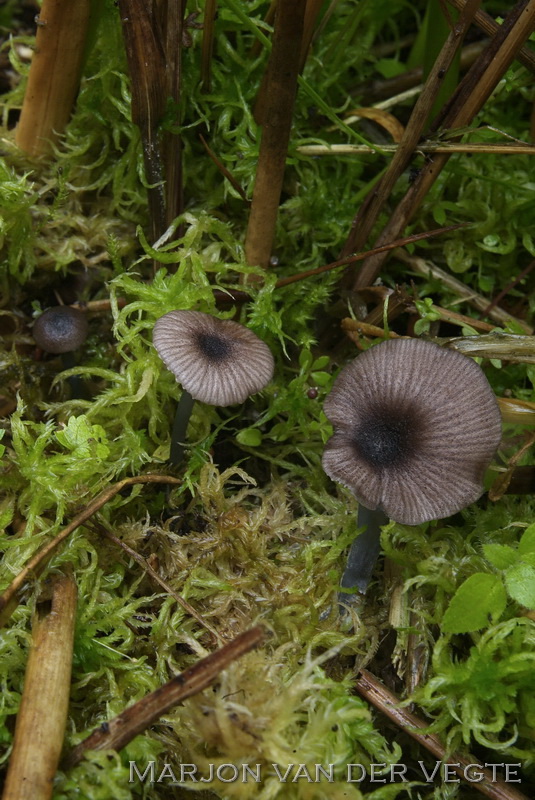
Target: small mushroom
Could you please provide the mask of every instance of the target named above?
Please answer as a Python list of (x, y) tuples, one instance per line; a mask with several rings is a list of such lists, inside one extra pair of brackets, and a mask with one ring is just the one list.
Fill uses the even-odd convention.
[(161, 358), (183, 387), (173, 430), (170, 460), (172, 464), (180, 463), (183, 451), (182, 445), (194, 400), (218, 406), (227, 406), (243, 402), (251, 395), (263, 389), (273, 377), (274, 361), (269, 347), (246, 327), (231, 320), (223, 320), (202, 312), (187, 310), (174, 310), (158, 319), (154, 327), (153, 342)]
[(33, 330), (34, 339), (38, 347), (47, 352), (54, 354), (62, 354), (76, 350), (85, 342), (88, 332), (88, 325), (86, 315), (79, 310), (68, 306), (57, 306), (48, 309), (41, 314), (34, 323)]
[(483, 476), (501, 440), (501, 418), (497, 401), (481, 368), (471, 359), (433, 343), (416, 339), (397, 339), (384, 342), (363, 353), (342, 370), (325, 402), (324, 412), (334, 426), (334, 434), (327, 444), (323, 456), (323, 468), (330, 477), (349, 488), (360, 503), (368, 509), (382, 511), (399, 523), (414, 525), (453, 514), (478, 499), (483, 491)]
[[(35, 321), (32, 332), (36, 345), (42, 350), (49, 353), (61, 355), (62, 369), (69, 369), (75, 366), (76, 362), (74, 353), (86, 340), (88, 333), (88, 324), (86, 316), (81, 310), (68, 306), (56, 306), (45, 310)], [(84, 384), (79, 376), (70, 376), (68, 380), (73, 398), (86, 398), (88, 393)]]

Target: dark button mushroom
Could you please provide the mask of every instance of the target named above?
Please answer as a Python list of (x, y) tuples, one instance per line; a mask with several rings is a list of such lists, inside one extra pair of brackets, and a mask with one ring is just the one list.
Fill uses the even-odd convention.
[(88, 332), (88, 325), (86, 315), (79, 310), (68, 306), (56, 306), (48, 309), (41, 314), (34, 323), (33, 330), (34, 339), (38, 347), (47, 352), (54, 354), (62, 354), (75, 350), (85, 342)]
[(273, 377), (274, 361), (269, 347), (245, 326), (230, 320), (222, 320), (202, 312), (187, 310), (175, 310), (158, 319), (154, 327), (153, 342), (161, 358), (183, 387), (183, 393), (178, 407), (173, 431), (170, 460), (173, 465), (181, 460), (186, 427), (194, 400), (218, 406), (227, 406), (243, 402), (251, 395), (263, 389)]
[[(66, 370), (74, 367), (76, 363), (75, 352), (86, 340), (88, 333), (88, 324), (86, 316), (81, 310), (67, 306), (56, 306), (46, 310), (38, 317), (33, 326), (33, 334), (36, 345), (43, 351), (53, 354), (61, 354), (62, 369)], [(87, 399), (89, 393), (83, 380), (78, 375), (71, 375), (68, 379), (72, 398)]]
[(336, 430), (324, 450), (323, 467), (330, 477), (351, 489), (359, 502), (371, 509), (382, 508), (393, 520), (411, 525), (451, 515), (478, 499), (483, 490), (483, 476), (499, 444), (501, 436), (501, 419), (498, 404), (483, 371), (475, 362), (459, 353), (422, 340), (398, 339), (385, 342), (368, 350), (342, 370), (325, 402), (324, 411)]

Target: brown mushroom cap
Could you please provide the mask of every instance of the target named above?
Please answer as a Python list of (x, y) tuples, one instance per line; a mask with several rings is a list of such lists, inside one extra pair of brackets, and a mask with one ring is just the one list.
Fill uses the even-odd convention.
[(451, 515), (478, 499), (483, 491), (483, 476), (501, 440), (501, 419), (497, 401), (481, 368), (471, 359), (455, 351), (419, 339), (396, 339), (384, 342), (363, 353), (342, 370), (324, 404), (325, 413), (334, 426), (334, 434), (327, 444), (323, 456), (323, 467), (328, 475), (351, 490), (359, 502), (371, 509), (382, 508), (389, 517), (401, 523), (412, 525)]
[(250, 330), (244, 326), (231, 320), (222, 320), (202, 312), (187, 310), (177, 310), (167, 313), (156, 321), (153, 334), (153, 342), (161, 358), (183, 387), (194, 399), (216, 406), (227, 406), (243, 402), (248, 397), (264, 388), (273, 377), (274, 361), (270, 348)]
[(34, 339), (38, 347), (47, 352), (55, 354), (65, 353), (75, 350), (83, 344), (88, 335), (88, 322), (85, 314), (78, 309), (67, 306), (57, 306), (48, 309), (41, 314), (34, 323), (33, 330)]

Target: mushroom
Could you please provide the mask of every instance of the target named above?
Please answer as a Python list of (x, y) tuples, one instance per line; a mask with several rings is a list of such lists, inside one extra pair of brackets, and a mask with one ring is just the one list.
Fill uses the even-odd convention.
[[(35, 321), (32, 332), (36, 344), (41, 350), (53, 354), (60, 354), (63, 369), (69, 369), (75, 366), (74, 352), (85, 342), (88, 334), (88, 324), (86, 316), (81, 310), (68, 306), (55, 306), (44, 311)], [(71, 390), (71, 397), (81, 398), (87, 395), (84, 385), (79, 376), (71, 376), (68, 380)]]
[(420, 339), (396, 339), (384, 342), (363, 353), (342, 370), (325, 402), (324, 412), (334, 426), (334, 434), (327, 443), (323, 457), (323, 468), (329, 476), (350, 489), (363, 507), (384, 513), (397, 522), (414, 525), (453, 514), (479, 498), (483, 491), (483, 476), (501, 440), (501, 419), (498, 404), (484, 373), (475, 362), (459, 353)]
[(272, 378), (274, 369), (273, 356), (268, 346), (246, 327), (231, 320), (223, 320), (206, 313), (189, 310), (174, 310), (155, 321), (153, 343), (162, 360), (182, 385), (183, 391), (176, 413), (172, 436), (170, 463), (177, 465), (182, 458), (185, 435), (194, 400), (218, 406), (227, 406), (243, 402), (251, 395), (263, 389)]
[(63, 354), (76, 350), (85, 342), (88, 332), (88, 325), (86, 315), (79, 310), (68, 306), (57, 306), (48, 309), (41, 314), (34, 323), (33, 330), (34, 339), (38, 347), (47, 352), (54, 354)]

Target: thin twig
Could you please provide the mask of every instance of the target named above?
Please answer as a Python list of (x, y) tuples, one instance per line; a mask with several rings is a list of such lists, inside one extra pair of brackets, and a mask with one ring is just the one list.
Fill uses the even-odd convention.
[(446, 749), (438, 737), (433, 734), (423, 732), (430, 726), (425, 721), (400, 706), (401, 701), (382, 684), (372, 673), (364, 669), (360, 673), (355, 684), (355, 688), (361, 696), (378, 709), (401, 729), (453, 770), (462, 778), (467, 781), (468, 767), (477, 768), (477, 773), (483, 776), (481, 781), (470, 781), (470, 787), (479, 791), (493, 800), (529, 800), (526, 796), (495, 776), (491, 770), (479, 765), (477, 758), (470, 754), (455, 753), (448, 755)]
[(73, 767), (83, 759), (86, 751), (113, 749), (119, 751), (128, 744), (131, 740), (173, 707), (209, 686), (217, 677), (221, 671), (225, 669), (233, 662), (261, 644), (265, 635), (265, 629), (261, 626), (256, 626), (241, 634), (224, 646), (187, 669), (156, 690), (147, 695), (114, 718), (100, 726), (87, 738), (71, 751), (66, 760), (66, 768)]
[(233, 187), (248, 206), (251, 202), (248, 198), (243, 188), (215, 154), (206, 141), (202, 134), (198, 135), (209, 156), (213, 162), (226, 179), (230, 182)]
[(462, 227), (466, 227), (467, 223), (462, 223), (457, 225), (449, 226), (418, 234), (415, 234), (381, 246), (362, 253), (351, 255), (326, 265), (283, 278), (276, 282), (275, 288), (280, 288), (298, 281), (350, 264), (360, 261), (379, 253), (387, 252), (396, 247), (404, 245), (421, 240), (430, 238), (456, 229)]
[(222, 638), (218, 632), (208, 623), (203, 618), (201, 614), (183, 598), (164, 580), (159, 575), (149, 564), (146, 559), (107, 529), (104, 525), (94, 522), (90, 527), (97, 532), (105, 536), (114, 544), (123, 550), (140, 565), (143, 570), (170, 595), (174, 598), (177, 602), (188, 614), (196, 619), (202, 627), (209, 631), (213, 638), (215, 643), (222, 643)]
[(123, 479), (104, 490), (86, 506), (84, 510), (50, 541), (35, 554), (2, 594), (0, 598), (0, 628), (5, 624), (18, 604), (21, 593), (27, 582), (38, 577), (42, 572), (51, 557), (63, 541), (78, 527), (84, 523), (110, 500), (125, 488), (136, 484), (153, 483), (161, 483), (175, 485), (180, 485), (183, 481), (172, 476), (153, 474), (148, 474)]

